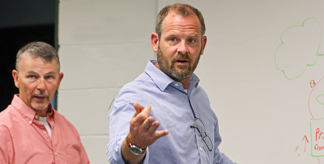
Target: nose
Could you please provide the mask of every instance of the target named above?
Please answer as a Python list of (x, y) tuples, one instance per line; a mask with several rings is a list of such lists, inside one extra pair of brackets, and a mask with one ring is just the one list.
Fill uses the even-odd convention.
[(188, 51), (187, 45), (185, 41), (181, 41), (178, 45), (178, 49), (177, 50), (179, 54), (186, 54)]
[(40, 77), (39, 82), (37, 86), (37, 89), (41, 91), (44, 91), (46, 87), (45, 81), (42, 77), (41, 79)]

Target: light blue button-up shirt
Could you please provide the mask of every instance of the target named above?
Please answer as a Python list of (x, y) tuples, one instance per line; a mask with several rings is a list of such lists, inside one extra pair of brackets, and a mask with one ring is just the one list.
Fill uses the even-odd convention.
[[(155, 65), (157, 60), (151, 60), (148, 63), (144, 72), (133, 81), (122, 87), (111, 106), (109, 113), (109, 134), (110, 140), (107, 147), (107, 157), (111, 164), (124, 164), (121, 152), (121, 146), (129, 131), (130, 121), (135, 112), (133, 105), (136, 101), (144, 107), (150, 104), (151, 108), (150, 115), (160, 122), (159, 130), (169, 129), (169, 134), (160, 138), (146, 149), (145, 164), (170, 164), (174, 163), (179, 164), (194, 164), (198, 163), (207, 164), (211, 163), (216, 164), (235, 164), (227, 156), (220, 152), (218, 147), (221, 142), (218, 125), (218, 119), (210, 107), (208, 96), (202, 88), (198, 85), (199, 81), (198, 77), (193, 74), (190, 80), (187, 92), (183, 89), (182, 83), (175, 81), (161, 71)], [(212, 141), (213, 146), (212, 151), (209, 151), (205, 143), (195, 128), (189, 127), (195, 123), (195, 118), (200, 118), (205, 126), (205, 131)]]

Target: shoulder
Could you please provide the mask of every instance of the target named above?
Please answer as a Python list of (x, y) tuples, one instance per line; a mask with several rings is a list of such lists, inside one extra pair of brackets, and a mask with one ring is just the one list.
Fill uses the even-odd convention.
[(13, 107), (9, 105), (6, 109), (1, 112), (0, 113), (0, 125), (4, 125), (9, 126), (12, 121), (13, 121), (13, 117), (17, 117), (17, 116), (19, 113), (13, 110)]
[(135, 110), (133, 106), (134, 103), (139, 103), (140, 105), (144, 107), (150, 104), (149, 102), (150, 102), (151, 97), (147, 93), (151, 91), (156, 87), (154, 83), (148, 74), (144, 72), (140, 75), (134, 80), (128, 83), (123, 86), (115, 97), (113, 101), (110, 106), (109, 113), (109, 118), (111, 119), (116, 118), (116, 115), (122, 113), (122, 119), (126, 119), (126, 118), (130, 120)]
[(150, 77), (149, 77), (145, 72), (140, 75), (134, 80), (126, 84), (121, 88), (119, 92), (116, 96), (116, 99), (126, 99), (131, 100), (144, 97), (143, 93), (144, 91), (153, 87), (154, 87), (154, 83)]
[(148, 74), (147, 75), (144, 71), (142, 74), (140, 74), (137, 78), (130, 82), (124, 85), (121, 89), (121, 91), (125, 90), (129, 90), (138, 89), (142, 86), (146, 86), (148, 84), (152, 83), (152, 81)]

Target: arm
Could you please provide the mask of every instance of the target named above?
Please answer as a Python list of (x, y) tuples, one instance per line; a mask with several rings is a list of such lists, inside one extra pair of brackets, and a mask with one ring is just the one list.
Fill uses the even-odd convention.
[[(143, 149), (157, 140), (158, 137), (161, 137), (160, 134), (155, 133), (159, 123), (154, 121), (153, 117), (148, 117), (151, 109), (148, 105), (141, 113), (140, 110), (141, 106), (134, 102), (138, 102), (142, 105), (146, 105), (148, 104), (145, 98), (134, 89), (126, 88), (128, 89), (122, 89), (115, 99), (110, 109), (109, 114), (109, 142), (107, 146), (107, 155), (108, 159), (111, 164), (123, 164), (130, 161), (134, 162), (134, 163), (138, 162), (142, 163), (144, 158), (144, 162), (148, 161), (149, 148), (147, 148), (145, 153), (141, 155), (136, 156), (129, 151), (129, 146), (126, 141), (126, 136), (130, 135), (129, 136), (130, 142), (134, 145)], [(167, 130), (163, 130), (161, 135), (165, 135), (169, 132)], [(146, 135), (150, 133), (150, 138)], [(144, 129), (144, 124), (145, 126), (146, 129)]]
[(13, 163), (13, 158), (14, 152), (13, 145), (12, 141), (11, 136), (6, 126), (0, 125), (0, 163), (3, 164), (8, 164)]

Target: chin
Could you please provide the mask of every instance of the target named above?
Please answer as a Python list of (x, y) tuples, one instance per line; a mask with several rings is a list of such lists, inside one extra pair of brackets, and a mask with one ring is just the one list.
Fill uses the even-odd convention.
[(38, 110), (44, 110), (48, 108), (49, 104), (36, 104), (32, 103), (31, 105), (33, 109)]

